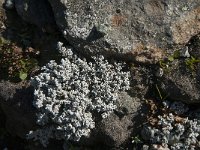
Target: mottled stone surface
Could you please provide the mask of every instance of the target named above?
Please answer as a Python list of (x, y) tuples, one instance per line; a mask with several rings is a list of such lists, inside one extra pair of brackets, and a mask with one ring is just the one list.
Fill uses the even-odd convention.
[(119, 97), (119, 104), (118, 109), (117, 109), (115, 114), (113, 114), (106, 119), (102, 120), (102, 121), (99, 126), (100, 126), (100, 129), (101, 133), (104, 137), (103, 143), (108, 146), (112, 147), (112, 146), (116, 147), (126, 143), (124, 142), (130, 142), (130, 138), (133, 131), (137, 132), (139, 131), (138, 124), (143, 123), (144, 119), (143, 121), (142, 117), (140, 121), (133, 118), (136, 118), (134, 117), (141, 115), (138, 113), (142, 106), (141, 100), (137, 98), (130, 97), (127, 93), (123, 92), (125, 93), (121, 93)]
[[(180, 2), (179, 0), (171, 0), (167, 1), (159, 0), (145, 0), (139, 1), (135, 0), (127, 1), (123, 0), (117, 1), (116, 0), (106, 1), (95, 0), (89, 1), (71, 0), (67, 1), (63, 0), (57, 1), (49, 0), (55, 15), (55, 20), (68, 41), (74, 46), (81, 51), (94, 54), (99, 52), (104, 54), (123, 53), (128, 53), (133, 56), (132, 58), (139, 62), (154, 63), (163, 57), (163, 52), (170, 48), (174, 44), (186, 44), (192, 36), (196, 34), (199, 30), (198, 10), (200, 2), (197, 0), (189, 0), (191, 1), (184, 0)], [(136, 55), (139, 53), (140, 56)]]
[(128, 1), (124, 0), (112, 0), (108, 1), (96, 0), (67, 0), (69, 1), (63, 0), (43, 0), (36, 3), (32, 0), (15, 0), (15, 6), (19, 14), (27, 21), (47, 30), (52, 30), (55, 21), (66, 39), (72, 45), (83, 54), (88, 55), (99, 53), (113, 57), (122, 54), (130, 55), (124, 59), (145, 63), (156, 63), (158, 60), (163, 58), (165, 54), (164, 52), (173, 51), (173, 46), (183, 46), (188, 42), (190, 38), (198, 33), (200, 28), (199, 21), (199, 11), (200, 1), (196, 0), (184, 0), (180, 2), (179, 0), (170, 0), (166, 1), (162, 0), (132, 0)]
[(198, 7), (194, 9), (189, 12), (185, 13), (176, 20), (177, 21), (172, 22), (171, 30), (172, 30), (173, 39), (176, 44), (184, 44), (188, 42), (192, 36), (193, 36), (199, 33), (200, 29), (200, 6), (198, 6)]

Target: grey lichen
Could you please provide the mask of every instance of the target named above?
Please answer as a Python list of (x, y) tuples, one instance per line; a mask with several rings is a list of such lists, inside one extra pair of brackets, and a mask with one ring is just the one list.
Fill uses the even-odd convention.
[[(200, 132), (200, 120), (188, 118), (189, 117), (177, 117), (179, 116), (172, 114), (174, 113), (171, 113), (167, 114), (158, 116), (158, 121), (157, 126), (151, 127), (153, 126), (145, 126), (142, 130), (141, 134), (144, 140), (150, 141), (151, 144), (159, 144), (163, 146), (168, 147), (172, 150), (183, 150), (181, 149), (188, 150), (195, 150), (196, 148), (200, 148), (198, 142), (199, 144), (198, 139)], [(165, 107), (168, 108), (176, 114), (181, 115), (185, 114), (188, 110), (189, 108), (184, 104), (180, 102), (174, 102), (170, 104), (171, 103), (167, 100), (164, 104)]]
[(41, 142), (45, 147), (48, 143), (48, 139), (52, 138), (79, 141), (82, 136), (89, 136), (91, 129), (95, 128), (95, 123), (93, 119), (93, 112), (99, 112), (103, 118), (107, 117), (116, 107), (116, 103), (118, 96), (118, 91), (124, 91), (129, 89), (129, 80), (130, 72), (122, 71), (124, 64), (120, 63), (110, 63), (101, 56), (92, 57), (94, 61), (88, 62), (84, 58), (82, 59), (73, 53), (72, 49), (64, 47), (62, 43), (58, 42), (58, 49), (64, 57), (58, 65), (54, 60), (50, 61), (47, 65), (42, 68), (43, 72), (33, 78), (32, 79), (32, 84), (35, 88), (34, 97), (35, 95), (34, 105), (39, 112), (37, 115), (37, 123), (43, 127), (35, 131), (31, 131), (28, 136), (28, 138), (32, 138)]

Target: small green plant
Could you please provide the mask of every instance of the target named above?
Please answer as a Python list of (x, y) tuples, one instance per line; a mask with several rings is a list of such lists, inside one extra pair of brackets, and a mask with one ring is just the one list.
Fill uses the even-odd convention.
[(168, 68), (168, 63), (169, 62), (162, 60), (159, 61), (159, 66), (164, 69)]
[(176, 50), (172, 55), (168, 57), (168, 61), (173, 62), (174, 60), (179, 58), (180, 56), (180, 51), (178, 50)]
[(140, 136), (135, 136), (133, 137), (132, 138), (132, 143), (135, 144), (140, 144), (144, 142), (138, 137)]
[(187, 66), (191, 71), (195, 71), (197, 64), (200, 63), (200, 59), (194, 58), (196, 57), (192, 57), (185, 60), (186, 67)]
[(169, 57), (165, 60), (161, 60), (159, 61), (159, 65), (164, 71), (166, 73), (170, 72), (170, 66), (171, 66), (173, 61), (176, 59), (180, 58), (180, 54), (179, 50), (176, 50), (172, 55), (168, 56)]
[(5, 44), (9, 44), (9, 41), (5, 39), (2, 37), (0, 37), (0, 47), (4, 45)]
[[(167, 60), (160, 60), (159, 64), (161, 68), (164, 68), (162, 69), (166, 72), (170, 71), (170, 66), (172, 62), (176, 59), (179, 59), (180, 57), (180, 51), (178, 50), (176, 50), (173, 54), (168, 57)], [(194, 72), (196, 68), (198, 63), (200, 63), (200, 59), (196, 58), (192, 56), (190, 58), (186, 58), (185, 61), (186, 66), (193, 72), (193, 70)]]

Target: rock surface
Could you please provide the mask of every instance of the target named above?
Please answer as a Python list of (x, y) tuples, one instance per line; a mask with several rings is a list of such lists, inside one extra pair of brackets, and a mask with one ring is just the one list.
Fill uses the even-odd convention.
[(198, 0), (184, 1), (173, 0), (165, 1), (150, 0), (138, 1), (134, 0), (130, 1), (118, 1), (112, 0), (103, 2), (99, 0), (87, 1), (76, 1), (72, 0), (66, 1), (61, 0), (59, 1), (49, 0), (55, 15), (55, 20), (68, 41), (79, 50), (88, 53), (106, 52), (109, 53), (127, 53), (134, 56), (132, 58), (139, 62), (150, 63), (155, 63), (164, 56), (163, 52), (169, 48), (173, 44), (186, 44), (192, 36), (198, 33), (199, 29), (199, 24), (198, 15), (200, 2)]
[(14, 0), (15, 6), (16, 9), (18, 14), (26, 21), (32, 24), (36, 25), (44, 31), (49, 32), (54, 32), (56, 29), (56, 24), (54, 20), (53, 13), (51, 9), (51, 7), (47, 0), (41, 0), (36, 3), (34, 0)]
[[(138, 98), (136, 98), (130, 97), (127, 93), (123, 92), (125, 93), (121, 93), (119, 97), (119, 104), (118, 108), (115, 113), (110, 116), (106, 119), (102, 120), (102, 121), (99, 126), (100, 128), (101, 134), (104, 138), (103, 143), (108, 146), (111, 147), (118, 147), (121, 145), (127, 143), (125, 142), (130, 142), (130, 139), (131, 135), (133, 132), (138, 133), (140, 129), (139, 126), (139, 124), (143, 123), (144, 120), (142, 118), (138, 112), (141, 110), (142, 106), (141, 100)], [(136, 118), (137, 117), (141, 119), (140, 121), (134, 118)]]
[[(187, 13), (185, 13), (176, 20), (177, 21), (172, 22), (171, 30), (172, 30), (173, 39), (176, 44), (184, 44), (188, 42), (192, 36), (193, 36), (199, 33), (200, 29), (200, 6), (197, 7)], [(181, 9), (189, 9), (186, 6)]]
[[(147, 0), (139, 1), (135, 0), (129, 1), (120, 1), (112, 0), (103, 2), (99, 0), (85, 1), (71, 0), (67, 1), (61, 0), (57, 1), (51, 0), (43, 0), (36, 4), (33, 0), (15, 0), (15, 6), (19, 14), (27, 21), (42, 27), (54, 24), (53, 15), (57, 24), (64, 36), (74, 47), (85, 55), (89, 55), (97, 53), (101, 53), (108, 56), (115, 54), (117, 55), (122, 54), (127, 54), (130, 56), (124, 59), (135, 60), (144, 63), (154, 63), (159, 61), (159, 59), (163, 58), (165, 54), (164, 52), (169, 50), (174, 45), (180, 45), (184, 46), (190, 39), (190, 38), (198, 33), (200, 29), (199, 13), (200, 7), (199, 8), (200, 2), (197, 0), (184, 1), (174, 0), (165, 1), (161, 0)], [(50, 9), (49, 2), (51, 6)]]
[(189, 53), (192, 56), (189, 58), (182, 58), (176, 59), (172, 62), (168, 64), (168, 68), (163, 68), (164, 73), (162, 77), (158, 77), (158, 82), (159, 88), (163, 91), (165, 95), (168, 95), (171, 99), (184, 102), (189, 104), (200, 103), (200, 63), (199, 65), (200, 52), (199, 47), (200, 49), (200, 42), (199, 35), (194, 37), (189, 41), (188, 49)]
[(183, 67), (185, 66), (184, 61), (182, 62), (176, 62), (173, 66), (169, 72), (159, 79), (160, 83), (160, 85), (159, 87), (163, 90), (165, 94), (167, 94), (171, 99), (179, 101), (183, 101), (183, 102), (192, 104), (193, 103), (199, 103), (200, 101), (200, 94), (199, 87), (200, 89), (199, 81), (196, 77), (192, 75), (191, 71), (187, 70), (188, 69)]
[(3, 111), (6, 116), (6, 127), (7, 129), (12, 135), (22, 137), (20, 138), (25, 138), (27, 133), (29, 132), (29, 130), (35, 127), (35, 113), (34, 109), (32, 105), (33, 95), (33, 88), (28, 87), (26, 84), (14, 84), (9, 82), (1, 81), (0, 84), (0, 104)]

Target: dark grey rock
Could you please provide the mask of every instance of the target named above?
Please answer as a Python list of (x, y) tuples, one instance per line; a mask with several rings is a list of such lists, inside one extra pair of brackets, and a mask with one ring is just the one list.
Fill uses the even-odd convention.
[(196, 103), (200, 103), (200, 90), (199, 69), (199, 65), (195, 64), (194, 63), (196, 69), (192, 70), (191, 70), (189, 66), (187, 66), (185, 62), (187, 60), (183, 59), (181, 60), (175, 60), (171, 65), (168, 70), (164, 73), (162, 77), (158, 78), (158, 86), (162, 92), (170, 98), (177, 101), (181, 101), (185, 103), (191, 104)]
[(28, 22), (32, 24), (36, 25), (44, 31), (48, 32), (52, 32), (56, 31), (56, 24), (54, 20), (54, 15), (52, 11), (51, 7), (47, 0), (40, 0), (36, 2), (37, 1), (31, 0), (15, 0), (15, 5), (17, 12), (22, 18), (23, 19)]
[[(119, 103), (118, 108), (115, 113), (114, 113), (110, 116), (102, 121), (99, 126), (100, 128), (101, 135), (105, 136), (104, 137), (104, 141), (105, 145), (112, 146), (116, 147), (121, 145), (125, 143), (126, 142), (130, 141), (131, 134), (134, 132), (139, 132), (140, 128), (138, 128), (138, 124), (143, 123), (142, 117), (140, 116), (139, 112), (140, 111), (142, 107), (142, 103), (140, 99), (131, 97), (126, 93), (124, 92), (119, 95)], [(141, 117), (141, 120), (133, 119), (137, 117), (139, 116)]]
[[(200, 36), (199, 34), (193, 37), (192, 37), (188, 43), (185, 47), (185, 49), (181, 49), (180, 52), (180, 57), (170, 62), (164, 62), (165, 66), (166, 67), (160, 67), (158, 71), (159, 73), (162, 69), (162, 75), (158, 73), (156, 74), (158, 83), (158, 87), (161, 91), (160, 92), (164, 95), (162, 96), (167, 96), (172, 99), (177, 101), (181, 101), (189, 104), (200, 103), (200, 66), (199, 62), (200, 56)], [(185, 50), (190, 55), (188, 56), (182, 55)]]
[(200, 58), (200, 34), (197, 35), (192, 37), (188, 43), (187, 47), (188, 45), (188, 51), (190, 54), (192, 56), (198, 59)]
[(15, 84), (8, 82), (3, 81), (1, 82), (0, 83), (0, 105), (6, 117), (6, 127), (10, 134), (14, 136), (18, 136), (22, 138), (25, 138), (27, 133), (32, 129), (35, 127), (35, 113), (34, 109), (32, 105), (33, 95), (33, 89), (26, 84), (18, 83), (20, 84)]

